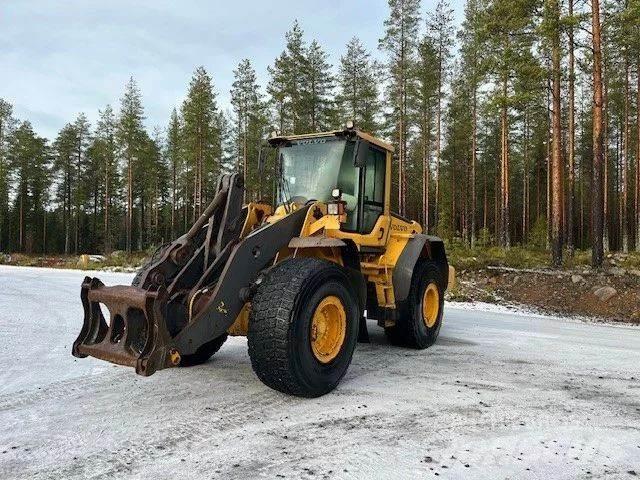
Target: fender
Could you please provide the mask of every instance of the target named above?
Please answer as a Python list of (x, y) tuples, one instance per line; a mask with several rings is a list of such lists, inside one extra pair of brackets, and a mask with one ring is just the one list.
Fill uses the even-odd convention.
[(407, 243), (394, 268), (392, 278), (396, 303), (407, 299), (409, 292), (414, 268), (419, 258), (426, 258), (434, 262), (440, 271), (444, 289), (448, 288), (449, 268), (443, 240), (439, 237), (422, 234), (415, 234)]
[(357, 296), (360, 311), (363, 312), (366, 307), (367, 288), (365, 279), (361, 271), (358, 249), (353, 240), (348, 239), (344, 240), (335, 238), (321, 236), (317, 237), (311, 236), (309, 237), (295, 237), (290, 240), (288, 246), (293, 249), (316, 248), (328, 247), (339, 248), (341, 252), (342, 261), (353, 291)]

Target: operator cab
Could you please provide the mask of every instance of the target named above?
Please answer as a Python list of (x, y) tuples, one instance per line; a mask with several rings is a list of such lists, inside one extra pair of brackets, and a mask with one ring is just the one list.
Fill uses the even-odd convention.
[(276, 205), (296, 204), (301, 205), (314, 201), (329, 203), (337, 201), (343, 203), (347, 221), (342, 226), (341, 230), (366, 234), (372, 231), (379, 216), (385, 212), (387, 165), (387, 155), (393, 148), (361, 132), (348, 128), (344, 130), (304, 136), (274, 136), (268, 142), (277, 149), (276, 161), (279, 173), (277, 183)]

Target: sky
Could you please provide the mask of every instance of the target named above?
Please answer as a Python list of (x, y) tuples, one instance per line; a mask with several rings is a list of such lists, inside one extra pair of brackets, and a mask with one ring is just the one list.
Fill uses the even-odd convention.
[[(66, 124), (83, 111), (94, 124), (99, 110), (109, 103), (117, 109), (126, 80), (133, 76), (141, 89), (148, 128), (165, 127), (172, 109), (182, 104), (193, 70), (202, 64), (212, 76), (220, 107), (225, 110), (229, 108), (229, 92), (233, 79), (233, 71), (241, 59), (249, 57), (255, 68), (262, 87), (268, 82), (267, 67), (284, 48), (284, 34), (297, 18), (308, 40), (317, 39), (330, 56), (331, 63), (336, 65), (349, 39), (356, 35), (376, 57), (383, 58), (377, 48), (387, 13), (387, 0), (238, 0), (234, 1), (206, 0), (171, 1), (77, 0), (0, 0), (0, 97), (14, 105), (14, 116), (22, 120), (30, 120), (38, 134), (51, 138)], [(463, 0), (451, 0), (458, 21), (462, 17)], [(437, 0), (422, 0), (423, 12), (434, 7)]]

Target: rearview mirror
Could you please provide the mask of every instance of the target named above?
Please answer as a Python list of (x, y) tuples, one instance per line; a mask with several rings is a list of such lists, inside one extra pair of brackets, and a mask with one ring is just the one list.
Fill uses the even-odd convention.
[(359, 137), (354, 148), (354, 166), (361, 168), (365, 167), (369, 150), (369, 142), (360, 138)]

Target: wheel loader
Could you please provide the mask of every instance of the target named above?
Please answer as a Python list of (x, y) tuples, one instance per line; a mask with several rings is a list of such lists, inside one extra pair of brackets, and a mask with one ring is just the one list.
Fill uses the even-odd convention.
[(455, 270), (449, 266), (442, 239), (423, 234), (419, 224), (390, 211), (392, 146), (349, 124), (341, 130), (303, 135), (282, 135), (274, 132), (265, 143), (264, 153), (275, 151), (276, 191), (274, 204), (258, 201), (243, 205), (243, 177), (238, 174), (223, 175), (217, 182), (216, 195), (187, 233), (158, 249), (136, 275), (131, 286), (106, 286), (97, 278), (85, 277), (80, 291), (85, 314), (82, 329), (71, 350), (75, 357), (92, 357), (134, 368), (137, 374), (148, 376), (164, 368), (190, 366), (204, 363), (219, 350), (229, 335), (246, 335), (251, 366), (263, 384), (285, 393), (305, 397), (316, 397), (332, 391), (348, 369), (357, 340), (368, 341), (366, 319), (375, 319), (393, 345), (424, 349), (435, 343), (442, 323), (444, 293), (454, 280)]

